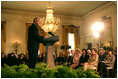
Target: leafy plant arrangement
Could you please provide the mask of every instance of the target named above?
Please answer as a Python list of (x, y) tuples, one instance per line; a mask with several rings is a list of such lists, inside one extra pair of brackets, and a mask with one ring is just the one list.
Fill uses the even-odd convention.
[(96, 71), (89, 70), (85, 71), (84, 72), (82, 67), (75, 70), (70, 68), (66, 66), (62, 66), (62, 65), (54, 67), (55, 68), (48, 68), (48, 65), (47, 68), (45, 63), (40, 63), (36, 65), (35, 69), (28, 69), (30, 68), (26, 65), (24, 64), (18, 65), (20, 66), (15, 65), (10, 67), (9, 66), (5, 64), (4, 67), (1, 67), (1, 77), (4, 78), (100, 78), (100, 77)]

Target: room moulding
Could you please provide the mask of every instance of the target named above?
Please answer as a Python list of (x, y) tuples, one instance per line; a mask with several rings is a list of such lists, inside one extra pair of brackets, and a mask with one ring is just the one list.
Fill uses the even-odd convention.
[[(7, 9), (1, 9), (1, 14), (4, 13), (9, 13), (13, 14), (14, 13), (23, 15), (27, 14), (25, 15), (35, 15), (36, 17), (36, 15), (40, 17), (45, 17), (46, 16), (45, 13), (36, 12), (28, 11), (17, 10)], [(75, 16), (62, 15), (58, 15), (56, 13), (54, 17), (62, 18), (67, 19), (80, 19), (81, 21), (81, 17)]]
[[(96, 12), (109, 6), (112, 7), (110, 6), (114, 6), (112, 5), (116, 3), (113, 2), (110, 2), (102, 6), (95, 9), (96, 10), (91, 11), (85, 15), (82, 16), (83, 19)], [(117, 8), (117, 5), (116, 6)]]

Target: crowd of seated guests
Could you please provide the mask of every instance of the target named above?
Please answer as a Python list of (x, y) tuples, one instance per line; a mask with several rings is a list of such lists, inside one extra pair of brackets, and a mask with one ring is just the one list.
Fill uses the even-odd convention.
[(10, 66), (22, 64), (27, 64), (28, 63), (27, 60), (26, 56), (22, 53), (17, 55), (18, 54), (15, 54), (12, 52), (10, 53), (7, 55), (6, 55), (3, 53), (1, 53), (1, 66), (5, 66), (3, 65), (6, 64)]
[[(74, 69), (76, 69), (80, 67), (83, 67), (85, 71), (88, 69), (90, 69), (94, 67), (96, 67), (101, 76), (102, 76), (104, 71), (106, 68), (107, 67), (113, 67), (114, 69), (115, 75), (117, 75), (117, 47), (116, 50), (112, 51), (113, 50), (108, 50), (106, 51), (102, 48), (99, 49), (99, 53), (95, 48), (92, 48), (92, 50), (87, 49), (83, 48), (82, 50), (78, 48), (74, 51), (74, 50), (69, 51), (68, 49), (67, 53), (64, 54), (63, 51), (60, 51), (58, 55), (57, 53), (54, 57), (54, 61), (56, 66), (59, 65), (66, 65), (71, 68)], [(3, 53), (1, 53), (1, 65), (4, 66), (4, 64), (8, 64), (10, 66), (22, 64), (28, 64), (28, 59), (23, 53), (19, 54), (14, 54), (13, 52), (11, 53), (7, 55), (6, 55)], [(46, 63), (46, 58), (45, 53), (40, 53), (42, 54), (38, 57), (37, 58), (37, 62), (41, 62)]]
[[(75, 53), (74, 50), (71, 50), (71, 52), (67, 51), (67, 53), (65, 57), (64, 58), (62, 50), (59, 54), (59, 55), (60, 56), (55, 58), (56, 65), (65, 65), (66, 62), (67, 66), (72, 68), (73, 69), (80, 68), (78, 67), (83, 67), (85, 71), (88, 69), (92, 69), (93, 67), (97, 69), (101, 76), (102, 76), (104, 71), (106, 68), (107, 67), (113, 67), (115, 71), (115, 75), (117, 75), (117, 47), (115, 51), (109, 50), (106, 51), (102, 48), (98, 49), (100, 50), (98, 52), (95, 48), (91, 48), (93, 49), (91, 50), (83, 48), (82, 51), (78, 48), (79, 49), (76, 49)], [(70, 53), (72, 54), (70, 57)]]

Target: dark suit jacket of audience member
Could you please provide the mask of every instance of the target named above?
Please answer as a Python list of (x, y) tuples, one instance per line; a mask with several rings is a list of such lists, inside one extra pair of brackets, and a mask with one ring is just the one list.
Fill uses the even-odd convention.
[(4, 58), (1, 58), (1, 66), (5, 66), (3, 65), (7, 63), (6, 60), (7, 60), (5, 56)]
[(71, 64), (73, 64), (73, 59), (74, 55), (72, 56), (71, 57)]
[(117, 69), (117, 53), (115, 56), (115, 61), (114, 68)]
[(15, 56), (12, 57), (9, 55), (8, 54), (7, 63), (9, 66), (18, 65), (18, 64), (17, 60)]
[(79, 64), (81, 67), (81, 63), (84, 63), (88, 61), (89, 57), (89, 55), (85, 54), (84, 58), (83, 55), (80, 57), (80, 62), (79, 60), (80, 63)]
[(65, 59), (65, 63), (66, 61), (67, 63), (71, 62), (71, 56), (67, 57), (66, 55)]
[(64, 57), (58, 57), (56, 61), (61, 64), (57, 64), (60, 65), (64, 63)]
[(106, 56), (105, 52), (103, 55), (99, 55), (99, 62), (104, 61), (104, 60)]

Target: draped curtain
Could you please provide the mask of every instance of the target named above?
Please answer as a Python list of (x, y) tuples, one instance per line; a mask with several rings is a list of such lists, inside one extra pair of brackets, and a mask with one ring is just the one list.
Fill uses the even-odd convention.
[[(63, 28), (63, 43), (62, 41), (63, 45), (69, 45), (68, 40), (68, 33), (74, 33), (74, 38), (75, 44), (74, 42), (75, 48), (79, 48), (80, 40), (79, 29), (80, 28), (73, 25), (69, 25), (67, 26), (62, 26)], [(75, 49), (74, 48), (74, 50), (75, 50)]]
[(6, 21), (2, 21), (1, 24), (1, 52), (4, 52), (4, 44), (6, 41), (6, 30), (5, 27), (6, 29), (5, 23), (6, 25)]

